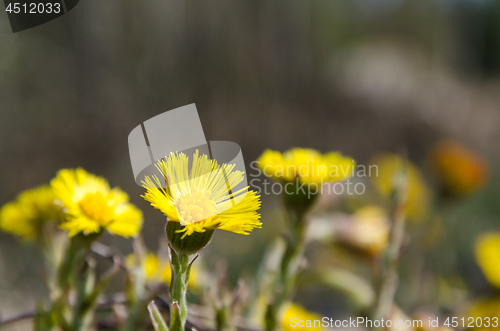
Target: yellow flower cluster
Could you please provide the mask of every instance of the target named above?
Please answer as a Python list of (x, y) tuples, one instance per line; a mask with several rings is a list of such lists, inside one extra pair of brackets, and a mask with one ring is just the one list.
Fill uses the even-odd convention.
[(80, 233), (87, 235), (94, 233), (98, 233), (105, 229), (111, 233), (126, 237), (135, 236), (140, 232), (142, 225), (142, 212), (128, 201), (129, 199), (127, 194), (118, 188), (110, 188), (108, 183), (104, 178), (93, 175), (80, 168), (76, 169), (64, 169), (59, 172), (56, 177), (52, 180), (51, 185), (54, 190), (56, 197), (63, 205), (66, 216), (66, 221), (60, 225), (62, 229), (68, 230), (70, 237)]
[(0, 211), (0, 229), (7, 232), (20, 236), (27, 240), (32, 240), (39, 234), (42, 226), (51, 221), (55, 227), (59, 221), (64, 220), (59, 206), (54, 203), (56, 198), (54, 192), (50, 186), (41, 186), (21, 193), (16, 200), (8, 203), (3, 206)]
[(150, 202), (153, 207), (162, 211), (169, 221), (179, 222), (182, 228), (176, 232), (184, 232), (183, 238), (196, 232), (200, 233), (210, 230), (220, 229), (240, 234), (248, 234), (252, 229), (261, 227), (260, 216), (257, 211), (260, 207), (260, 198), (252, 191), (247, 191), (247, 187), (235, 192), (230, 192), (227, 187), (234, 187), (243, 181), (245, 175), (239, 171), (234, 171), (234, 165), (224, 164), (220, 165), (214, 160), (209, 160), (205, 154), (200, 156), (198, 150), (193, 154), (191, 170), (189, 167), (189, 158), (183, 153), (171, 154), (164, 160), (158, 162), (157, 167), (169, 184), (167, 189), (163, 189), (160, 180), (155, 176), (146, 178), (142, 183), (147, 192), (143, 196), (145, 200)]
[(258, 164), (264, 175), (272, 177), (278, 180), (292, 182), (297, 179), (302, 183), (311, 184), (313, 183), (318, 184), (345, 179), (351, 177), (356, 165), (354, 160), (337, 152), (331, 152), (326, 154), (322, 154), (314, 149), (298, 148), (294, 148), (284, 153), (271, 150), (265, 150), (258, 160)]
[(28, 240), (33, 239), (40, 233), (44, 224), (51, 221), (57, 226), (68, 231), (70, 236), (74, 236), (80, 233), (87, 235), (100, 232), (105, 229), (112, 233), (125, 237), (135, 236), (140, 232), (142, 225), (142, 212), (128, 201), (128, 195), (116, 187), (112, 189), (104, 178), (93, 175), (80, 168), (78, 169), (66, 169), (60, 170), (56, 177), (51, 181), (51, 185), (46, 185), (20, 193), (16, 201), (10, 202), (3, 206), (0, 211), (0, 229), (23, 237)]

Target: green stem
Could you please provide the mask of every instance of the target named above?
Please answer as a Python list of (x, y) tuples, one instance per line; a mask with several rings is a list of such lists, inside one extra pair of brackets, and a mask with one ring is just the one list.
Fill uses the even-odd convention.
[(377, 302), (374, 312), (374, 319), (390, 319), (394, 303), (394, 299), (399, 283), (398, 271), (401, 254), (401, 248), (403, 244), (405, 233), (406, 218), (405, 207), (408, 196), (408, 181), (407, 166), (405, 162), (401, 169), (396, 173), (392, 199), (392, 207), (391, 214), (392, 224), (390, 238), (382, 264), (382, 271), (379, 288)]
[(216, 312), (215, 320), (216, 328), (217, 331), (228, 331), (233, 330), (229, 321), (230, 313), (228, 306), (224, 306), (219, 309)]
[[(171, 311), (171, 322), (170, 329), (174, 331), (183, 331), (185, 326), (187, 315), (187, 304), (186, 299), (187, 285), (189, 281), (191, 265), (189, 262), (189, 255), (183, 254), (178, 254), (171, 250), (172, 276), (170, 288), (170, 295)], [(178, 330), (174, 329), (178, 328)]]
[(51, 310), (55, 317), (58, 325), (63, 330), (78, 330), (84, 327), (86, 320), (85, 315), (86, 311), (86, 307), (80, 307), (80, 302), (74, 307), (71, 321), (68, 321), (66, 317), (69, 313), (71, 309), (68, 302), (68, 296), (72, 291), (76, 291), (78, 301), (83, 303), (81, 290), (82, 282), (78, 276), (77, 271), (81, 271), (84, 262), (85, 256), (89, 250), (91, 243), (99, 237), (100, 233), (87, 235), (79, 234), (71, 238), (61, 263), (57, 271), (56, 287), (53, 294), (54, 299)]
[(100, 233), (97, 233), (86, 236), (82, 234), (79, 234), (71, 238), (58, 272), (58, 276), (57, 285), (60, 290), (64, 290), (71, 285), (72, 281), (74, 281), (75, 272), (82, 264), (85, 256), (89, 250), (92, 243), (95, 240), (100, 236)]
[(392, 308), (396, 291), (397, 291), (399, 280), (398, 271), (400, 256), (400, 252), (404, 237), (405, 231), (405, 220), (404, 213), (395, 210), (393, 221), (393, 227), (390, 241), (387, 249), (385, 258), (386, 260), (386, 270), (379, 290), (377, 307), (374, 318), (379, 319), (383, 318), (386, 319), (390, 318)]
[(280, 265), (278, 281), (278, 291), (272, 303), (268, 306), (265, 319), (266, 321), (266, 331), (275, 331), (280, 329), (280, 324), (283, 305), (288, 301), (292, 299), (296, 285), (297, 279), (299, 272), (300, 263), (303, 257), (306, 241), (307, 223), (304, 218), (307, 208), (300, 205), (286, 204), (287, 213), (289, 225), (289, 232), (286, 238), (286, 247)]

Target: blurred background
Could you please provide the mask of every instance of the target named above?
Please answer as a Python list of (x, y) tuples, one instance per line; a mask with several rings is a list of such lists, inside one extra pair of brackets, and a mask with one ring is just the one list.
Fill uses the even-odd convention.
[[(459, 201), (453, 211), (443, 213), (445, 232), (453, 232), (453, 242), (444, 241), (444, 246), (453, 245), (454, 263), (448, 264), (438, 255), (436, 264), (451, 265), (442, 273), (459, 277), (460, 284), (479, 294), (491, 290), (472, 257), (474, 237), (481, 232), (500, 229), (500, 180), (498, 176), (500, 129), (500, 1), (488, 0), (297, 0), (287, 1), (243, 0), (239, 1), (107, 0), (81, 0), (77, 7), (62, 17), (39, 27), (13, 34), (5, 12), (0, 13), (0, 205), (13, 199), (20, 191), (49, 181), (60, 168), (79, 166), (109, 179), (111, 185), (120, 186), (145, 213), (144, 237), (149, 248), (158, 247), (165, 218), (139, 197), (144, 190), (135, 184), (128, 154), (127, 135), (138, 124), (162, 112), (196, 102), (207, 140), (225, 140), (239, 143), (247, 165), (268, 148), (282, 151), (294, 146), (314, 148), (324, 152), (338, 150), (365, 165), (379, 152), (405, 152), (414, 165), (426, 167), (431, 149), (442, 139), (452, 139), (483, 156), (490, 165), (491, 177), (484, 189), (467, 200)], [(37, 299), (44, 294), (39, 277), (39, 257), (12, 236), (0, 232), (0, 315), (8, 316), (34, 306)], [(282, 220), (279, 196), (264, 196), (262, 208), (263, 229), (247, 237), (217, 232), (217, 238), (204, 253), (207, 261), (228, 258), (231, 279), (235, 282), (240, 272), (253, 273), (261, 257), (266, 243), (280, 231)], [(300, 298), (306, 306), (332, 317), (344, 308), (344, 299), (319, 287), (311, 287)], [(104, 240), (126, 252), (131, 251), (130, 241), (109, 236)], [(403, 308), (412, 310), (414, 303), (402, 301)], [(398, 295), (405, 297), (404, 287)]]

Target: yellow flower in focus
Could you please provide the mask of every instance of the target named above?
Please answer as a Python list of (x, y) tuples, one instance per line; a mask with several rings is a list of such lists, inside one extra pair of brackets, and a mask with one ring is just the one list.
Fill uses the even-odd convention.
[(61, 208), (55, 204), (55, 196), (54, 192), (50, 186), (46, 185), (28, 190), (18, 195), (17, 199), (4, 205), (0, 211), (0, 229), (7, 232), (20, 236), (27, 240), (32, 240), (38, 235), (43, 225), (47, 222), (51, 221), (55, 224), (63, 219)]
[(164, 177), (169, 179), (168, 189), (163, 189), (160, 180), (154, 175), (152, 179), (147, 176), (142, 185), (146, 190), (143, 198), (165, 214), (169, 221), (179, 222), (182, 228), (175, 232), (184, 233), (182, 239), (195, 233), (202, 233), (208, 230), (218, 229), (246, 235), (254, 228), (261, 228), (260, 216), (257, 211), (260, 207), (260, 198), (254, 191), (246, 191), (248, 186), (236, 192), (230, 192), (227, 187), (234, 187), (244, 180), (244, 172), (234, 171), (235, 165), (224, 164), (220, 165), (214, 160), (209, 160), (206, 155), (200, 156), (197, 149), (193, 155), (191, 172), (188, 157), (183, 153), (176, 154), (172, 153), (165, 159), (158, 162), (157, 167)]
[(314, 313), (310, 312), (306, 310), (302, 307), (296, 304), (291, 304), (288, 308), (282, 321), (281, 327), (283, 331), (292, 331), (315, 330), (322, 330), (323, 328), (321, 325), (321, 317)]
[(485, 160), (473, 152), (454, 142), (450, 141), (446, 141), (437, 145), (432, 155), (432, 165), (442, 185), (447, 192), (458, 195), (466, 195), (475, 192), (485, 185), (489, 177), (489, 170), (488, 165)]
[(326, 154), (322, 154), (314, 149), (298, 148), (294, 148), (282, 154), (277, 151), (267, 150), (258, 158), (258, 164), (264, 174), (273, 177), (278, 180), (293, 182), (296, 178), (302, 183), (311, 184), (313, 183), (318, 184), (346, 179), (352, 176), (356, 165), (354, 160), (337, 152), (331, 152)]
[[(146, 279), (146, 282), (150, 284), (165, 283), (170, 286), (171, 278), (171, 267), (168, 260), (163, 260), (153, 253), (148, 253), (145, 258), (142, 264), (143, 271)], [(200, 288), (198, 264), (193, 264), (191, 270), (189, 284), (188, 288), (195, 290)], [(131, 269), (138, 265), (136, 254), (129, 254), (126, 259), (126, 264), (127, 268)]]
[(493, 285), (500, 288), (500, 233), (488, 233), (482, 235), (478, 238), (476, 242), (475, 249), (476, 260), (478, 264), (482, 270), (487, 280)]
[(111, 233), (125, 237), (135, 236), (140, 232), (142, 225), (142, 212), (129, 202), (128, 195), (118, 188), (111, 189), (108, 183), (104, 178), (96, 176), (85, 171), (84, 169), (79, 168), (77, 169), (66, 169), (60, 170), (55, 178), (51, 181), (51, 185), (55, 193), (56, 197), (63, 205), (66, 216), (66, 221), (61, 224), (61, 228), (67, 230), (70, 236), (74, 236), (80, 233), (87, 235), (94, 233), (98, 233), (105, 229)]
[[(470, 306), (468, 311), (464, 315), (467, 324), (472, 321), (466, 319), (470, 317), (474, 318), (474, 330), (484, 331), (489, 330), (496, 330), (500, 325), (500, 299), (483, 299), (475, 302)], [(476, 327), (476, 318), (481, 318), (482, 322), (480, 327), (479, 320), (477, 320), (478, 323)], [(486, 326), (488, 320), (489, 322), (489, 327)]]
[(405, 160), (398, 155), (386, 153), (378, 155), (372, 160), (372, 164), (377, 165), (378, 169), (378, 175), (372, 178), (373, 183), (380, 193), (387, 198), (391, 198), (393, 191), (396, 186), (397, 175), (404, 167), (406, 161), (407, 180), (407, 189), (406, 214), (410, 220), (416, 221), (420, 221), (426, 217), (429, 210), (432, 196), (432, 191), (427, 185), (421, 172), (416, 166)]

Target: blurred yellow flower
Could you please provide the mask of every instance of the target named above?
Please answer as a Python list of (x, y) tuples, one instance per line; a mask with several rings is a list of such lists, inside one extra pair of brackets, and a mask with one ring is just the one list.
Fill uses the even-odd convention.
[(378, 255), (384, 252), (387, 246), (389, 235), (389, 230), (390, 226), (387, 215), (383, 209), (377, 206), (369, 205), (358, 210), (354, 213), (352, 221), (353, 221), (353, 228), (351, 236), (351, 239), (354, 244), (360, 248), (366, 250), (374, 255)]
[[(408, 161), (406, 166), (408, 185), (407, 199), (405, 208), (406, 214), (409, 220), (418, 221), (425, 219), (429, 210), (432, 197), (432, 192), (425, 181), (423, 176), (418, 168)], [(396, 182), (398, 173), (403, 169), (406, 161), (397, 154), (384, 153), (376, 156), (371, 163), (378, 166), (378, 175), (371, 178), (375, 186), (381, 194), (387, 198), (391, 198)]]
[(352, 158), (344, 156), (337, 152), (331, 152), (326, 154), (322, 154), (314, 149), (298, 148), (294, 148), (283, 153), (266, 149), (257, 161), (259, 166), (265, 175), (273, 177), (278, 180), (293, 182), (296, 178), (302, 183), (311, 184), (313, 183), (318, 184), (350, 178), (355, 170), (356, 163)]
[[(164, 282), (170, 284), (171, 277), (171, 273), (170, 262), (159, 259), (155, 254), (151, 253), (147, 253), (144, 259), (141, 267), (144, 274), (147, 283), (159, 283)], [(131, 269), (137, 266), (138, 262), (137, 256), (134, 254), (129, 254), (126, 259), (126, 264), (127, 268)]]
[(70, 236), (74, 236), (79, 233), (86, 235), (94, 233), (98, 233), (105, 229), (111, 233), (125, 237), (135, 236), (140, 232), (142, 225), (142, 212), (129, 202), (128, 195), (118, 188), (111, 189), (108, 183), (104, 178), (96, 176), (85, 171), (84, 169), (79, 168), (77, 169), (64, 169), (59, 171), (56, 177), (52, 180), (51, 185), (54, 190), (57, 199), (62, 203), (66, 216), (66, 221), (61, 224), (61, 228), (67, 230)]
[(500, 233), (488, 233), (480, 236), (476, 241), (475, 250), (476, 260), (478, 264), (482, 270), (487, 280), (493, 285), (500, 288)]
[(260, 207), (260, 198), (254, 191), (247, 191), (247, 187), (235, 192), (230, 192), (227, 186), (234, 187), (244, 180), (244, 172), (234, 171), (235, 165), (224, 164), (220, 165), (214, 160), (209, 160), (206, 155), (200, 156), (198, 149), (193, 155), (191, 172), (188, 157), (183, 153), (176, 154), (172, 153), (165, 159), (158, 162), (157, 167), (164, 177), (169, 179), (168, 189), (163, 189), (160, 180), (154, 175), (152, 179), (147, 176), (142, 185), (146, 190), (143, 198), (165, 214), (169, 221), (180, 222), (181, 228), (175, 232), (184, 233), (182, 239), (195, 233), (202, 233), (208, 230), (218, 229), (246, 235), (253, 229), (261, 227), (260, 216), (257, 211)]
[(432, 165), (443, 187), (446, 192), (458, 195), (466, 195), (475, 192), (484, 186), (489, 177), (489, 170), (487, 162), (478, 155), (462, 146), (452, 141), (446, 141), (438, 144), (432, 154)]
[[(171, 267), (169, 261), (161, 259), (156, 255), (148, 252), (142, 264), (143, 271), (148, 284), (163, 283), (170, 285), (171, 277)], [(188, 283), (190, 289), (195, 290), (200, 288), (198, 264), (193, 264), (190, 275), (190, 279)], [(137, 256), (134, 254), (129, 254), (126, 259), (126, 264), (127, 268), (131, 269), (137, 266)]]
[(286, 310), (284, 317), (282, 321), (281, 327), (283, 331), (292, 331), (315, 330), (322, 330), (323, 328), (320, 323), (321, 317), (314, 313), (308, 311), (299, 305), (291, 303)]
[(481, 331), (496, 329), (500, 326), (500, 299), (483, 299), (475, 302), (470, 306), (468, 310), (464, 315), (467, 324), (472, 321), (473, 317), (474, 320), (472, 325), (474, 325), (473, 329)]
[(38, 235), (44, 223), (51, 221), (55, 224), (63, 219), (61, 208), (55, 204), (55, 196), (54, 192), (50, 186), (46, 185), (25, 191), (18, 195), (17, 199), (4, 205), (0, 211), (0, 229), (7, 232), (20, 236), (27, 240), (32, 240)]

